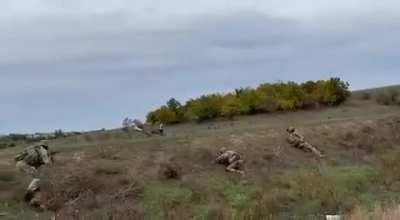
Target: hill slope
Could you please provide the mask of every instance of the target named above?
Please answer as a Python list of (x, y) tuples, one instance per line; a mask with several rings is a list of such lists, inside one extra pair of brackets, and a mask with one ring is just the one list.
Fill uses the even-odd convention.
[[(148, 217), (152, 219), (206, 219), (257, 218), (271, 214), (285, 218), (293, 216), (308, 218), (312, 215), (346, 212), (357, 205), (366, 206), (383, 201), (396, 200), (394, 193), (398, 188), (396, 167), (400, 166), (392, 157), (400, 152), (400, 107), (379, 105), (373, 100), (361, 100), (356, 96), (339, 107), (316, 110), (248, 116), (231, 121), (216, 121), (199, 124), (191, 123), (167, 127), (165, 136), (147, 137), (138, 133), (118, 130), (89, 133), (52, 141), (51, 148), (61, 153), (56, 155), (54, 167), (42, 169), (43, 179), (47, 188), (46, 196), (49, 208), (57, 210), (61, 217), (88, 216), (92, 218), (112, 215), (118, 219), (127, 219)], [(24, 147), (18, 146), (0, 151), (0, 202), (0, 214), (2, 208), (7, 212), (6, 216), (25, 218), (33, 213), (19, 204), (20, 199), (29, 179), (14, 171), (13, 155)], [(223, 167), (211, 163), (217, 150), (223, 146), (238, 151), (244, 155), (246, 176), (242, 177), (225, 172)], [(320, 160), (311, 155), (290, 147), (286, 142), (285, 128), (293, 124), (308, 140), (326, 154), (327, 158)], [(176, 170), (180, 176), (176, 179), (166, 179), (165, 170)], [(41, 213), (44, 217), (50, 213)]]

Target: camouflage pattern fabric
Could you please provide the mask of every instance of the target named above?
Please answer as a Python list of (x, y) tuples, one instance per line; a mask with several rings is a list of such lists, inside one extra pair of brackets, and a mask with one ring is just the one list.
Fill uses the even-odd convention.
[(298, 133), (296, 129), (292, 127), (288, 127), (287, 131), (289, 134), (288, 140), (289, 144), (296, 148), (300, 149), (306, 152), (311, 152), (318, 156), (319, 157), (324, 157), (324, 155), (316, 148), (305, 140), (305, 139), (302, 135)]
[(241, 157), (237, 152), (229, 150), (227, 150), (224, 148), (222, 148), (217, 155), (217, 158), (215, 159), (215, 163), (225, 165), (226, 167), (226, 171), (230, 172), (241, 173), (239, 174), (244, 174), (244, 171), (241, 170), (242, 166), (244, 162), (241, 158)]

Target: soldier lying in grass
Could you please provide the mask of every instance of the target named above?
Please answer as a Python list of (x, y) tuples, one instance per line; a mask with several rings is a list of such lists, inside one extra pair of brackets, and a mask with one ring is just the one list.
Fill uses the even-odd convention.
[(144, 124), (137, 120), (134, 122), (133, 129), (136, 131), (141, 132), (148, 136), (152, 136), (154, 134), (163, 136), (164, 134), (164, 127), (163, 123), (160, 123), (158, 126), (154, 125)]
[(225, 149), (227, 148), (221, 148), (217, 154), (217, 157), (214, 162), (218, 164), (221, 164), (226, 166), (226, 171), (231, 172), (238, 173), (244, 175), (244, 171), (241, 170), (244, 162), (241, 158), (241, 157), (237, 152), (230, 150)]
[(316, 148), (306, 141), (305, 140), (303, 136), (297, 132), (297, 131), (294, 127), (290, 127), (286, 130), (289, 134), (288, 141), (290, 145), (294, 147), (302, 150), (306, 152), (311, 152), (321, 158), (325, 156)]

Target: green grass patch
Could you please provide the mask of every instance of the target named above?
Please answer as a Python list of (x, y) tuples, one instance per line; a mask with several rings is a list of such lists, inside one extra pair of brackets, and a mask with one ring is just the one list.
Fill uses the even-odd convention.
[(0, 219), (3, 220), (10, 220), (31, 219), (39, 219), (37, 220), (51, 219), (51, 218), (54, 214), (50, 212), (37, 212), (34, 210), (26, 207), (19, 203), (15, 201), (8, 201), (6, 202), (0, 202)]
[(252, 198), (252, 197), (258, 190), (257, 186), (252, 185), (237, 183), (226, 183), (223, 192), (224, 195), (231, 207), (236, 210), (241, 210), (247, 207), (250, 202), (251, 202)]
[(338, 213), (348, 211), (356, 205), (364, 202), (369, 203), (373, 196), (372, 191), (375, 187), (375, 183), (378, 176), (377, 171), (369, 167), (355, 167), (328, 167), (324, 169), (302, 169), (295, 172), (289, 172), (279, 180), (281, 185), (288, 184), (286, 188), (280, 191), (280, 199), (288, 202), (288, 209), (299, 215), (322, 214)]
[(15, 172), (7, 171), (0, 171), (0, 183), (2, 182), (7, 183), (14, 182), (16, 179)]
[(100, 175), (117, 175), (125, 173), (125, 170), (123, 168), (115, 166), (109, 166), (103, 165), (98, 167), (97, 167), (95, 171), (95, 174)]
[(12, 142), (4, 142), (0, 143), (0, 149), (2, 149), (11, 148), (16, 146), (16, 144)]
[(178, 210), (183, 211), (185, 205), (186, 205), (191, 201), (193, 193), (189, 188), (183, 186), (177, 182), (167, 182), (163, 183), (159, 182), (155, 182), (147, 184), (144, 188), (143, 199), (144, 205), (149, 218), (152, 219), (165, 219), (169, 217), (169, 216), (173, 216), (175, 212), (179, 212)]
[(16, 219), (16, 214), (18, 213), (19, 209), (19, 207), (17, 203), (15, 202), (0, 202), (0, 219)]

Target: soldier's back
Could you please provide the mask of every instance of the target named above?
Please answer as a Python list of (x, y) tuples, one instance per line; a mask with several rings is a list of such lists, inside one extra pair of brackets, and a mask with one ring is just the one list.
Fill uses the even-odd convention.
[(41, 154), (40, 154), (42, 146), (40, 145), (35, 145), (25, 148), (24, 153), (25, 157), (23, 159), (24, 162), (32, 166), (38, 167), (43, 164), (42, 163)]

